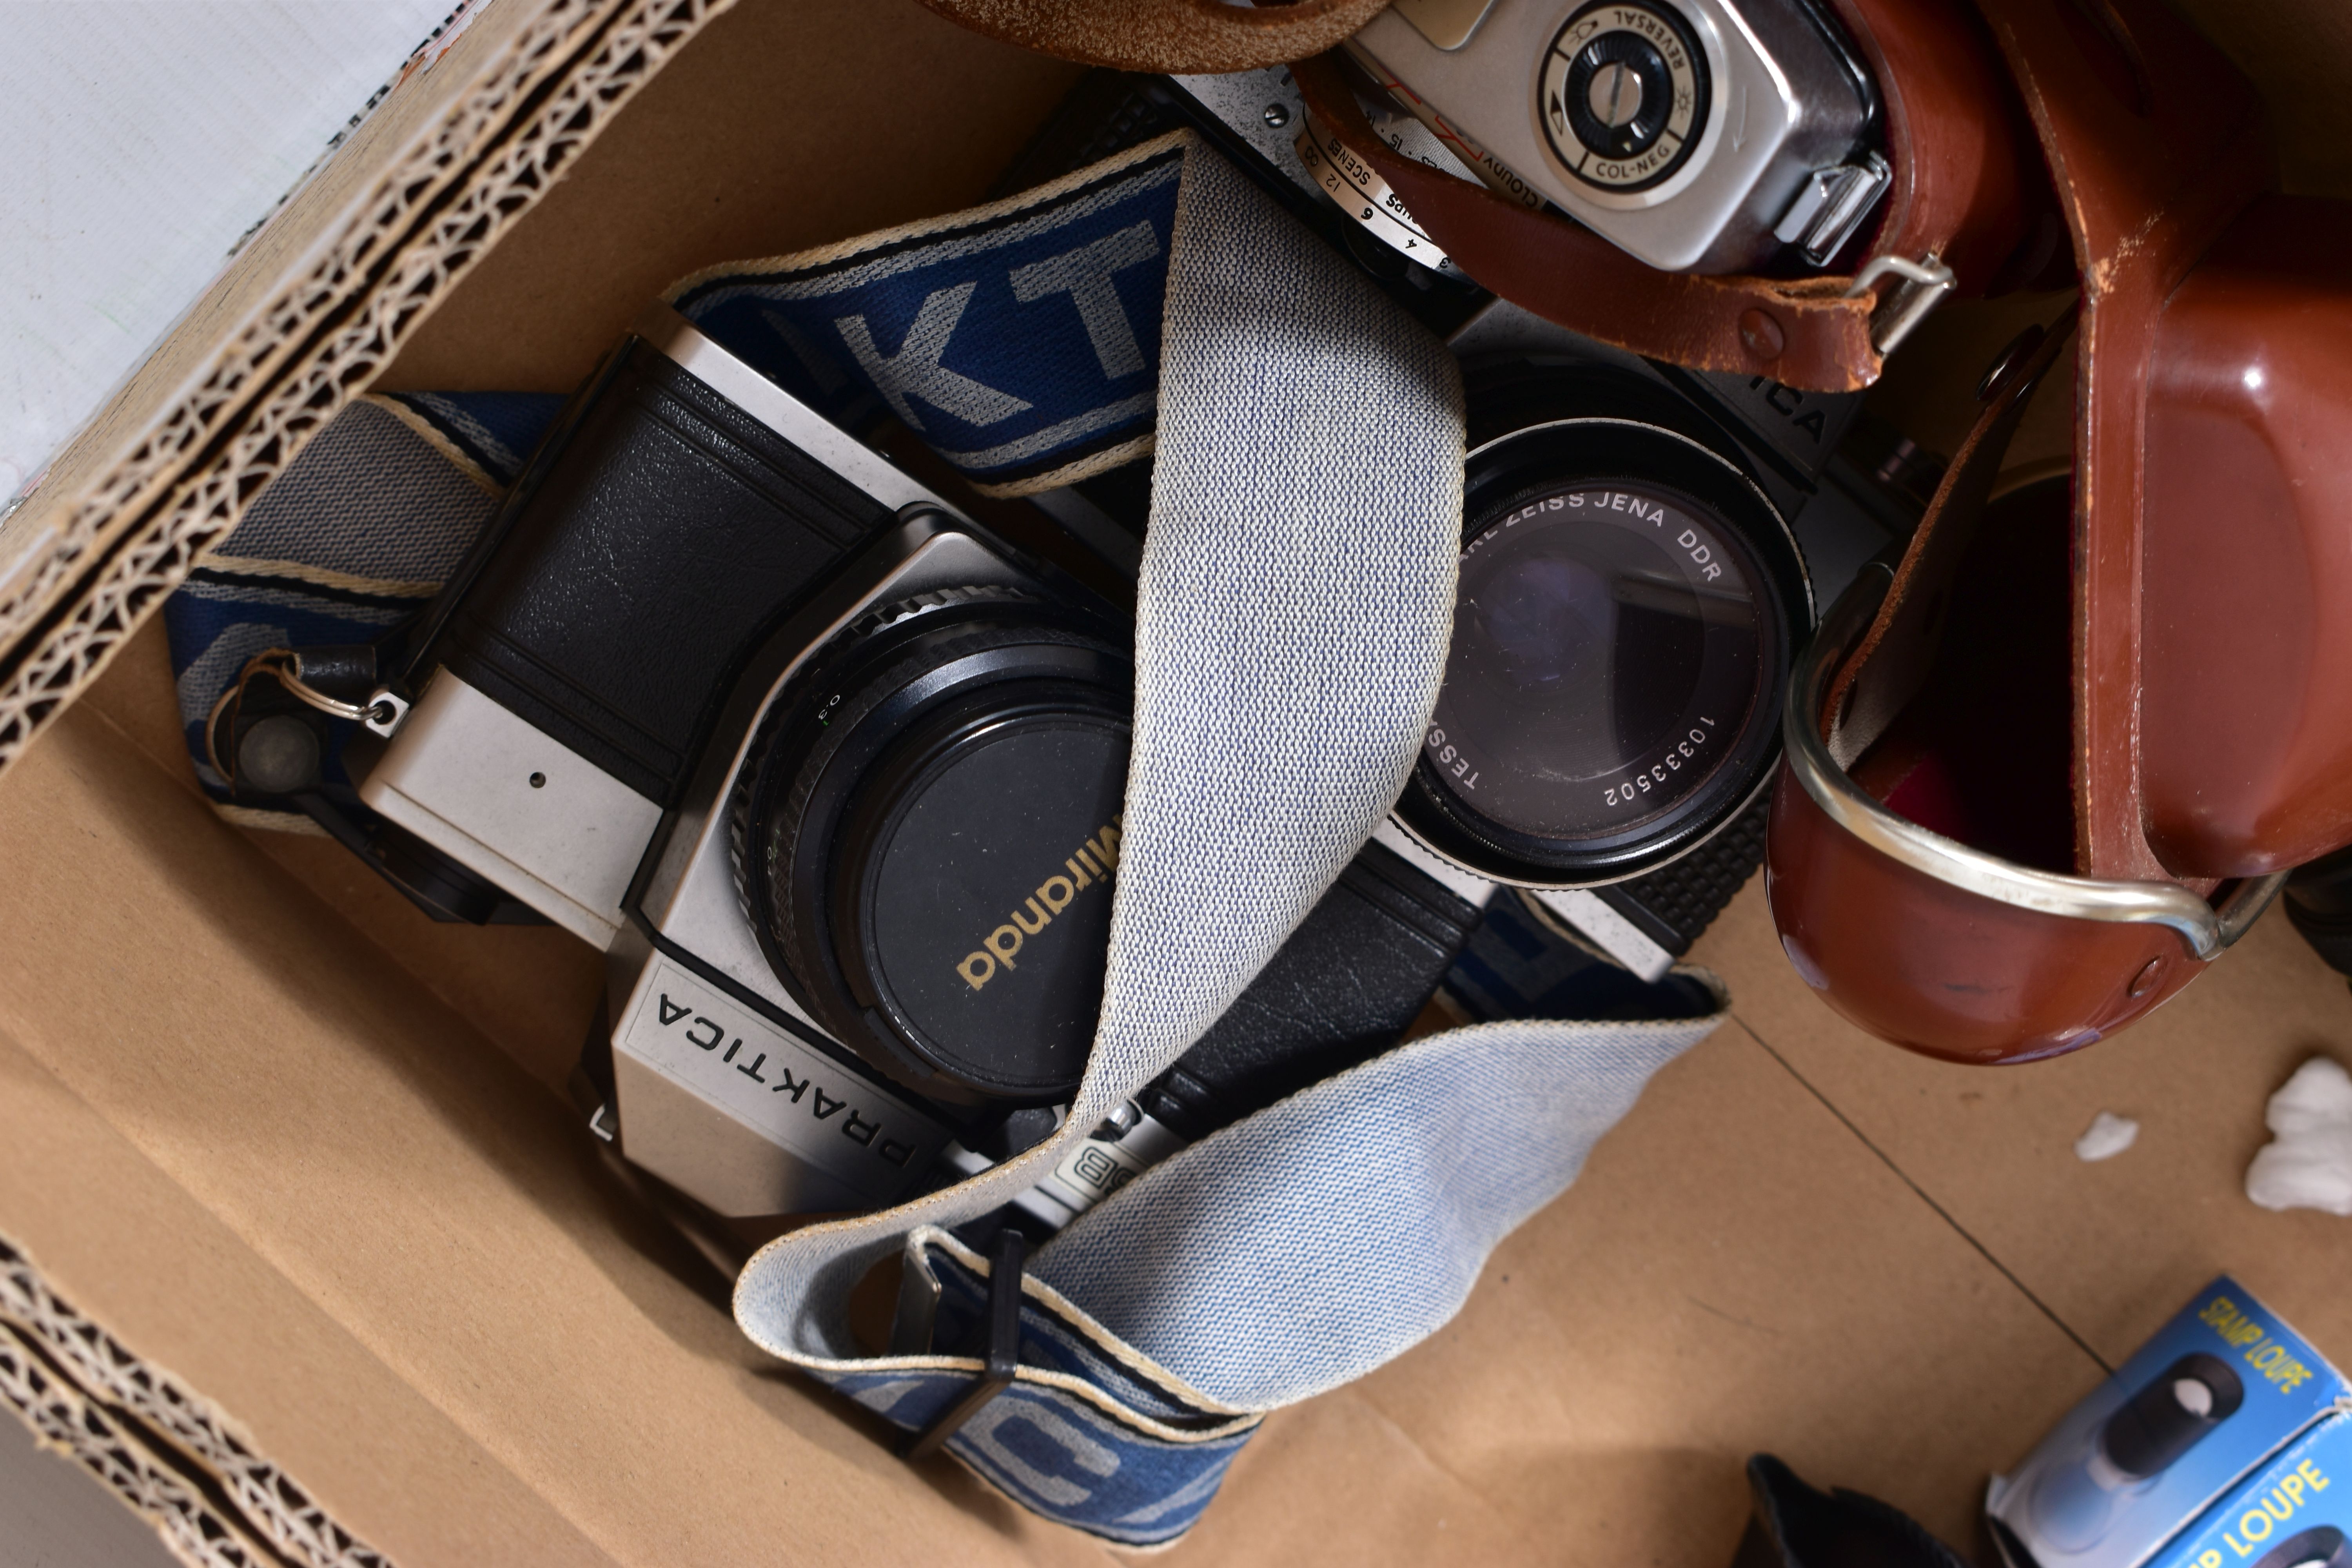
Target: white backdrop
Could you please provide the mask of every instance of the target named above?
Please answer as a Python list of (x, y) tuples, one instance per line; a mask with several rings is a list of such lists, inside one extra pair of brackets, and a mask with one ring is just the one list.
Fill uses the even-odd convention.
[(265, 217), (457, 5), (457, 0), (0, 0), (0, 502), (35, 478), (54, 450), (89, 417), (217, 274), (240, 239)]

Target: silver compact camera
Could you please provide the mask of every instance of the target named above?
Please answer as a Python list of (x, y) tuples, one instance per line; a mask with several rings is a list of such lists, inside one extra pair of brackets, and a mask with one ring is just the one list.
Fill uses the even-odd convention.
[(1400, 0), (1351, 38), (1346, 50), (1391, 99), (1420, 120), (1456, 165), (1525, 205), (1551, 204), (1649, 266), (1666, 270), (1718, 273), (1830, 264), (1875, 208), (1892, 179), (1883, 151), (1878, 92), (1868, 68), (1825, 4), (1805, 0)]

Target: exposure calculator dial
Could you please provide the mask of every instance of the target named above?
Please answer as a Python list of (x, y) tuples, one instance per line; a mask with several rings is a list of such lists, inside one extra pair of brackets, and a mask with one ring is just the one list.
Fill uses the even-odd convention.
[(1568, 172), (1588, 185), (1611, 193), (1633, 194), (1656, 187), (1689, 163), (1706, 132), (1709, 89), (1705, 53), (1694, 27), (1679, 12), (1657, 0), (1631, 4), (1598, 0), (1573, 14), (1549, 45), (1538, 74), (1538, 117), (1550, 149)]

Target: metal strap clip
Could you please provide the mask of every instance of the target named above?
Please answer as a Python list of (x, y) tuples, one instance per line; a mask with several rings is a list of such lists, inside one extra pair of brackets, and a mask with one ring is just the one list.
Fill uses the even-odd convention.
[(1892, 353), (1956, 287), (1956, 274), (1931, 250), (1917, 262), (1892, 254), (1876, 257), (1864, 265), (1846, 292), (1846, 298), (1861, 298), (1870, 293), (1879, 279), (1891, 273), (1903, 280), (1874, 311), (1871, 326), (1873, 347), (1883, 356)]
[[(235, 683), (216, 701), (208, 717), (205, 732), (208, 757), (221, 775), (234, 785), (236, 776), (235, 756), (222, 756), (216, 742), (223, 718), (240, 712), (247, 689), (255, 679), (265, 677), (275, 680), (287, 693), (303, 704), (330, 717), (359, 722), (379, 735), (389, 737), (407, 712), (409, 701), (390, 685), (376, 684), (364, 703), (340, 699), (305, 680), (305, 659), (300, 650), (275, 647), (254, 654), (243, 666)], [(366, 666), (373, 668), (373, 653), (367, 652)]]

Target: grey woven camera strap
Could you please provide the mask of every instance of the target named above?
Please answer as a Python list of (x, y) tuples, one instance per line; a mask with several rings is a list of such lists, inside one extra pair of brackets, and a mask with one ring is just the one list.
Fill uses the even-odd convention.
[[(883, 402), (980, 484), (1017, 494), (1157, 450), (1139, 588), (1133, 746), (1102, 1013), (1087, 1076), (1060, 1134), (975, 1178), (887, 1211), (803, 1228), (762, 1248), (738, 1280), (735, 1315), (755, 1342), (910, 1431), (964, 1407), (989, 1363), (954, 1351), (989, 1317), (989, 1264), (945, 1233), (1029, 1189), (1223, 1015), (1364, 844), (1402, 788), (1433, 705), (1450, 633), (1462, 503), (1464, 431), (1459, 374), (1445, 347), (1217, 155), (1179, 132), (1013, 200), (801, 256), (715, 269), (671, 292), (697, 325), (803, 396), (846, 418), (860, 400)], [(1566, 1186), (1652, 1073), (1709, 1031), (1719, 1017), (1639, 1024), (1516, 1020), (1424, 1037), (1181, 1151), (1081, 1216), (1035, 1257), (1020, 1283), (1017, 1368), (947, 1439), (947, 1449), (1030, 1510), (1125, 1544), (1166, 1543), (1195, 1521), (1262, 1414), (1359, 1377), (1412, 1346), (1454, 1315), (1495, 1244)], [(512, 474), (501, 403), (410, 397), (340, 447), (331, 429), (296, 467), (308, 519), (332, 519), (328, 452), (383, 479), (401, 420), (494, 479)], [(848, 1329), (852, 1288), (893, 1254), (940, 1281), (938, 1328), (927, 1354), (867, 1356)], [(173, 625), (186, 704), (210, 701), (187, 675), (257, 615), (291, 626), (286, 595), (311, 578), (278, 570), (265, 611), (239, 608), (233, 573), (199, 584)], [(297, 557), (266, 494), (225, 552)], [(357, 579), (317, 574), (320, 595)]]
[[(1139, 586), (1134, 742), (1103, 1009), (1087, 1077), (1060, 1135), (950, 1190), (878, 1214), (808, 1228), (770, 1244), (744, 1269), (734, 1298), (739, 1322), (757, 1342), (913, 1430), (954, 1406), (983, 1365), (961, 1356), (865, 1357), (845, 1327), (850, 1289), (911, 1235), (943, 1284), (942, 1323), (978, 1321), (987, 1265), (940, 1231), (1001, 1206), (1054, 1169), (1070, 1145), (1167, 1067), (1215, 1021), (1360, 849), (1405, 783), (1435, 700), (1452, 623), (1465, 442), (1458, 372), (1445, 347), (1213, 153), (1187, 147), (1167, 238), (1152, 500)], [(1666, 1024), (1507, 1023), (1428, 1037), (1280, 1103), (1148, 1171), (1045, 1247), (1024, 1281), (1022, 1354), (1017, 1378), (949, 1438), (949, 1450), (1032, 1509), (1124, 1543), (1165, 1542), (1194, 1521), (1259, 1414), (1342, 1384), (1393, 1358), (1454, 1316), (1495, 1243), (1564, 1187), (1654, 1070), (1711, 1029), (1709, 1018)], [(1100, 190), (1122, 177), (1100, 168), (1079, 177)]]

